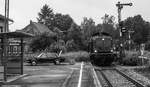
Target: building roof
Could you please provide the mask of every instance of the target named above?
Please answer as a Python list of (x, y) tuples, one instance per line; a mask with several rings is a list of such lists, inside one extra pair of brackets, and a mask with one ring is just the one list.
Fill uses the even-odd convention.
[(21, 30), (18, 31), (21, 31), (33, 34), (41, 34), (47, 32), (53, 35), (55, 33), (51, 31), (48, 27), (43, 24), (38, 23), (30, 21), (30, 24), (26, 26), (26, 27)]
[(0, 38), (6, 37), (9, 38), (22, 38), (33, 37), (33, 35), (28, 33), (22, 32), (9, 32), (5, 33), (0, 33)]
[(35, 27), (37, 28), (40, 33), (47, 32), (51, 32), (52, 33), (52, 31), (50, 31), (48, 27), (47, 27), (43, 24), (38, 23), (34, 22), (32, 22)]
[[(6, 17), (0, 14), (0, 20), (4, 20), (5, 18)], [(9, 19), (9, 21), (14, 22), (12, 19)]]

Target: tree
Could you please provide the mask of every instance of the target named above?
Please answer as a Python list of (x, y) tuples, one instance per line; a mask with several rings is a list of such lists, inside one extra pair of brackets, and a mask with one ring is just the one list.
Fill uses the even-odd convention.
[[(80, 49), (81, 50), (85, 49), (83, 48), (83, 43), (82, 43), (82, 33), (81, 32), (80, 26), (77, 25), (78, 24), (72, 23), (71, 27), (70, 28), (68, 33), (68, 39), (71, 40), (72, 42), (74, 42), (75, 45), (74, 46), (77, 46), (75, 47), (76, 50), (79, 50)], [(72, 40), (73, 40), (73, 41)]]
[(73, 22), (73, 19), (68, 15), (64, 15), (60, 13), (56, 13), (56, 15), (53, 11), (53, 9), (51, 9), (46, 3), (41, 9), (39, 13), (38, 14), (38, 19), (37, 17), (38, 22), (46, 25), (46, 27), (47, 25), (49, 29), (53, 31), (54, 28), (56, 27), (60, 29), (62, 31), (67, 31), (70, 27)]
[(89, 18), (84, 17), (83, 20), (83, 22), (81, 24), (81, 31), (83, 36), (82, 37), (82, 43), (84, 44), (84, 48), (87, 48), (84, 50), (89, 50), (87, 49), (88, 47), (88, 42), (89, 42), (91, 37), (95, 32), (94, 31), (96, 30), (96, 26), (94, 20), (91, 18), (87, 19)]
[(54, 34), (53, 36), (51, 35), (47, 32), (44, 33), (35, 37), (32, 41), (30, 45), (30, 47), (32, 50), (34, 52), (39, 50), (40, 51), (44, 50), (49, 47), (52, 43), (56, 42), (56, 37)]
[(76, 45), (74, 41), (75, 40), (68, 40), (66, 43), (67, 52), (68, 51), (74, 51), (79, 50)]
[(102, 17), (103, 23), (104, 24), (109, 24), (114, 25), (114, 23), (115, 17), (113, 16), (111, 16), (107, 14), (106, 14)]
[(85, 38), (88, 39), (91, 37), (94, 32), (96, 28), (94, 20), (91, 18), (89, 18), (89, 19), (85, 17), (84, 19), (83, 17), (83, 22), (81, 23), (81, 27), (82, 33), (84, 33)]
[(105, 14), (104, 17), (102, 17), (103, 22), (102, 27), (102, 31), (101, 32), (107, 33), (111, 35), (113, 35), (115, 28), (114, 29), (115, 21), (114, 23), (115, 17), (113, 16), (111, 16), (107, 14)]
[(48, 26), (48, 28), (52, 30), (54, 26), (53, 22), (54, 20), (54, 16), (53, 9), (51, 9), (46, 3), (41, 9), (39, 13), (38, 14), (39, 17), (37, 19), (39, 23), (44, 24), (47, 26)]
[(149, 23), (144, 20), (143, 19), (141, 15), (137, 15), (133, 17), (129, 17), (125, 20), (124, 21), (125, 25), (124, 23), (126, 29), (131, 30), (135, 31), (134, 32), (131, 36), (131, 37), (134, 41), (135, 42), (138, 44), (144, 43), (148, 41), (149, 30), (150, 28)]
[(58, 28), (63, 31), (67, 31), (71, 26), (72, 22), (73, 24), (73, 19), (68, 15), (64, 15), (60, 13), (56, 13), (58, 14), (55, 14), (54, 21), (54, 26)]
[(49, 50), (50, 50), (54, 52), (59, 53), (62, 49), (62, 52), (66, 52), (67, 50), (66, 45), (64, 41), (60, 39), (61, 40), (58, 40), (50, 45)]

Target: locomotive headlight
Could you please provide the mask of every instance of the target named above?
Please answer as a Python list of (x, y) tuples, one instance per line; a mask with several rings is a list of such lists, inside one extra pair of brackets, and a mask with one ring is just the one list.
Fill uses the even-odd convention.
[(94, 50), (94, 52), (97, 52), (97, 50)]
[(113, 52), (113, 50), (110, 51)]

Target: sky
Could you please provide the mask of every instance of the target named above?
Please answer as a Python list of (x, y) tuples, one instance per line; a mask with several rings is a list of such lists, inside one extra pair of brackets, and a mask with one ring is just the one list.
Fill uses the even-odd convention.
[[(122, 20), (126, 19), (128, 17), (132, 17), (138, 14), (142, 15), (143, 19), (150, 22), (150, 9), (149, 11), (150, 5), (150, 0), (10, 0), (10, 13), (9, 11), (10, 18), (14, 20), (14, 23), (10, 25), (10, 31), (14, 31), (20, 29), (22, 29), (30, 23), (30, 20), (37, 22), (38, 12), (39, 12), (43, 5), (48, 4), (50, 8), (52, 8), (55, 14), (56, 13), (69, 14), (78, 25), (80, 25), (83, 20), (83, 16), (84, 17), (92, 18), (95, 22), (96, 24), (101, 23), (102, 23), (102, 21), (101, 17), (102, 17), (106, 14), (112, 15), (116, 17), (116, 22), (117, 20), (117, 8), (115, 4), (119, 1), (122, 3), (128, 3), (132, 2), (133, 4), (133, 6), (125, 6), (122, 11)], [(0, 14), (4, 15), (4, 1), (6, 0), (0, 0)]]

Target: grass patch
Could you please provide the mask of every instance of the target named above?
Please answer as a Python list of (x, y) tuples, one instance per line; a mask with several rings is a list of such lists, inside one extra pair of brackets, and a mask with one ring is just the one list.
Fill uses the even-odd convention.
[(147, 67), (143, 68), (136, 68), (133, 70), (140, 74), (148, 78), (149, 80), (150, 78), (150, 73), (149, 75), (150, 71), (150, 67)]
[(140, 57), (139, 59), (140, 53), (137, 51), (126, 51), (125, 54), (125, 56), (122, 61), (122, 64), (125, 65), (133, 66), (142, 65), (142, 60), (143, 62), (143, 64), (147, 64), (148, 63), (148, 59), (143, 59), (143, 61)]
[(150, 58), (150, 52), (149, 51), (145, 51), (144, 54), (145, 57)]

